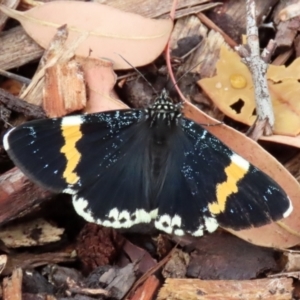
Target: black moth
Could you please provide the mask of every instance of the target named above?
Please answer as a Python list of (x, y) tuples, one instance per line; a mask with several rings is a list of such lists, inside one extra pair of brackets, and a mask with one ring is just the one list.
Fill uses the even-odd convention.
[(60, 118), (33, 121), (12, 129), (4, 137), (4, 147), (17, 166), (32, 180), (49, 190), (71, 194), (76, 212), (90, 222), (116, 228), (128, 228), (136, 224), (153, 222), (156, 228), (170, 234), (182, 235), (187, 233), (196, 236), (202, 236), (204, 231), (213, 232), (219, 225), (237, 230), (266, 224), (289, 215), (292, 210), (292, 206), (285, 192), (268, 176), (230, 149), (201, 126), (181, 116), (181, 106), (173, 104), (165, 89), (153, 105), (146, 109), (129, 109)]

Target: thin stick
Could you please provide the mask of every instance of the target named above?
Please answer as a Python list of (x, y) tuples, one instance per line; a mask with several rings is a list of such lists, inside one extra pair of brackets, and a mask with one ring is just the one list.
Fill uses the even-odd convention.
[(6, 77), (7, 78), (13, 79), (17, 81), (26, 85), (29, 85), (31, 81), (31, 80), (25, 77), (18, 75), (15, 74), (2, 69), (0, 69), (0, 75), (2, 75)]
[[(270, 45), (266, 51), (264, 51), (264, 57), (260, 57), (260, 51), (258, 33), (258, 29), (256, 25), (255, 14), (255, 0), (246, 0), (247, 20), (247, 38), (248, 48), (244, 46), (235, 47), (243, 58), (242, 60), (248, 67), (252, 75), (254, 87), (257, 115), (257, 119), (254, 126), (251, 130), (255, 138), (259, 138), (261, 134), (267, 135), (271, 135), (275, 120), (272, 105), (271, 99), (269, 94), (266, 76), (268, 65), (264, 59), (270, 59), (270, 53), (274, 50), (276, 45), (274, 43), (270, 43)], [(256, 126), (260, 123), (264, 123), (264, 126)]]

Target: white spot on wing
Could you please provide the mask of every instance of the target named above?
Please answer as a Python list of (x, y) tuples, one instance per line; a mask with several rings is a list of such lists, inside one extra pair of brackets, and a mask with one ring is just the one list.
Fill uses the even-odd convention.
[[(152, 211), (148, 212), (143, 209), (138, 209), (132, 213), (126, 210), (119, 211), (117, 208), (114, 208), (109, 211), (106, 217), (102, 219), (98, 218), (95, 218), (90, 210), (87, 209), (88, 205), (88, 201), (82, 198), (79, 198), (75, 195), (73, 198), (73, 204), (76, 211), (79, 215), (83, 217), (86, 221), (94, 223), (108, 227), (119, 228), (129, 228), (136, 224), (143, 223), (151, 223), (152, 219), (156, 218), (158, 210), (156, 209)], [(65, 193), (75, 193), (75, 191), (70, 188), (64, 190)]]
[(64, 126), (70, 126), (79, 125), (83, 123), (84, 121), (84, 120), (83, 116), (79, 116), (80, 115), (76, 116), (70, 116), (62, 118), (61, 125)]
[(153, 219), (157, 218), (158, 214), (158, 209), (155, 209), (150, 212), (151, 219)]
[(65, 189), (61, 192), (72, 195), (75, 195), (78, 191), (75, 190), (69, 187)]
[[(177, 235), (183, 235), (184, 234), (183, 230), (179, 229), (181, 228), (182, 221), (180, 216), (176, 215), (172, 218), (171, 217), (171, 216), (165, 214), (161, 216), (155, 222), (155, 227), (159, 230), (163, 231), (169, 234), (173, 233)], [(179, 233), (179, 234), (176, 233), (176, 231)]]
[(211, 217), (206, 217), (204, 216), (205, 227), (207, 231), (211, 233), (215, 231), (218, 227), (218, 224), (216, 219)]
[(175, 229), (174, 234), (178, 236), (182, 236), (186, 234), (185, 233), (182, 229)]
[(116, 228), (129, 228), (137, 224), (142, 223), (150, 223), (152, 219), (151, 212), (148, 212), (143, 209), (138, 209), (134, 212), (130, 214), (130, 212), (126, 210), (120, 211), (116, 208), (113, 208), (108, 214), (107, 219), (103, 220), (99, 219), (95, 222), (98, 224), (102, 224), (104, 226)]
[(87, 201), (83, 198), (79, 198), (75, 196), (73, 196), (72, 200), (75, 211), (87, 221), (93, 223), (95, 223), (95, 221), (93, 217), (91, 212), (88, 210), (86, 210), (86, 209), (88, 205), (88, 201)]
[(246, 160), (240, 156), (236, 154), (233, 154), (230, 158), (232, 159), (230, 160), (241, 168), (247, 171), (249, 169), (250, 165), (250, 163)]
[(204, 233), (203, 226), (199, 226), (199, 228), (195, 231), (191, 233), (193, 237), (194, 236), (199, 237), (199, 236), (203, 236)]

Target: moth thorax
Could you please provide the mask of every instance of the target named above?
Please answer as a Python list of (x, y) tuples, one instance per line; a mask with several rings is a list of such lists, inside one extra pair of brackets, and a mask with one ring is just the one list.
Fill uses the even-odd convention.
[(181, 105), (179, 104), (173, 104), (169, 98), (163, 98), (159, 97), (154, 104), (147, 109), (146, 110), (146, 115), (147, 119), (150, 119), (151, 123), (151, 127), (155, 126), (156, 123), (163, 125), (165, 124), (166, 125), (171, 127), (173, 125), (177, 125), (178, 121), (178, 120), (181, 116)]

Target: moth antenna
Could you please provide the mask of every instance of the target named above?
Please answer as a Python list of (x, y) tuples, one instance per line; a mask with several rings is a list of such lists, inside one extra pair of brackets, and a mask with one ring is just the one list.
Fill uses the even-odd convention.
[(142, 73), (127, 60), (120, 54), (119, 53), (115, 53), (118, 55), (130, 66), (140, 75), (151, 88), (154, 92), (157, 97), (159, 94), (154, 87), (146, 78)]
[(202, 60), (195, 65), (182, 74), (173, 84), (171, 88), (176, 87), (174, 86), (178, 86), (178, 82), (192, 70), (197, 67), (197, 66), (203, 62), (203, 60)]

